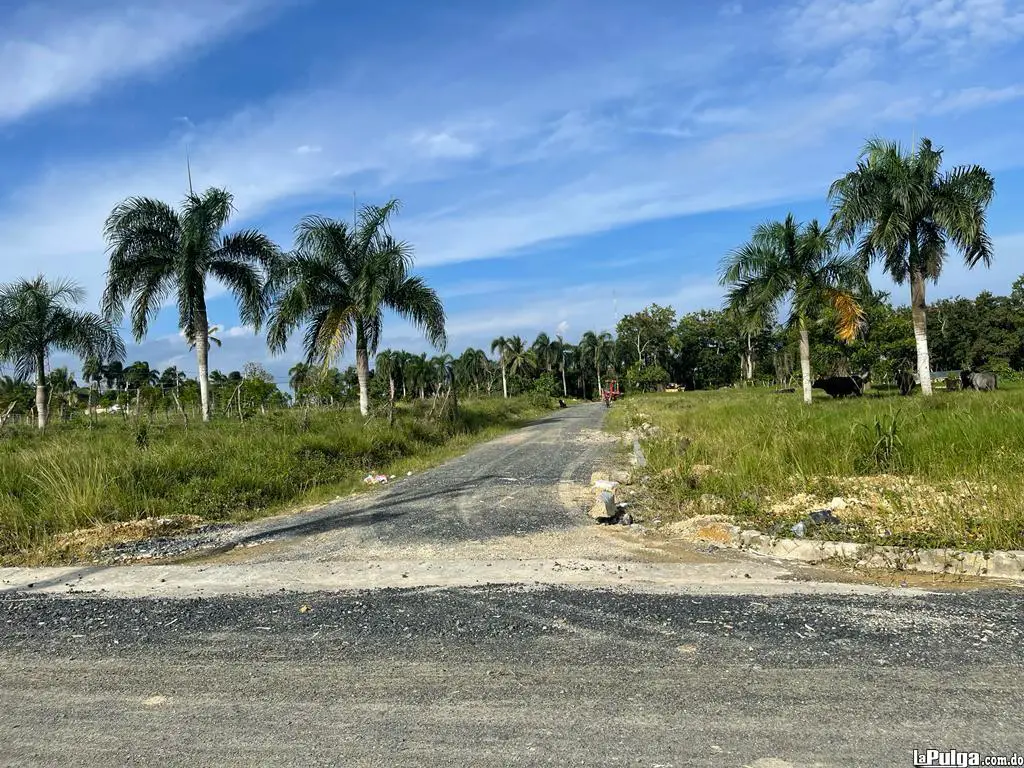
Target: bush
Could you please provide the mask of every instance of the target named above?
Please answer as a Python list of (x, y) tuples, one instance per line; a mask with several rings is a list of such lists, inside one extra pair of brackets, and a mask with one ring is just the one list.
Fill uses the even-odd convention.
[(644, 365), (637, 361), (628, 369), (626, 375), (626, 381), (629, 388), (639, 392), (651, 391), (668, 383), (670, 378), (666, 370), (657, 364)]

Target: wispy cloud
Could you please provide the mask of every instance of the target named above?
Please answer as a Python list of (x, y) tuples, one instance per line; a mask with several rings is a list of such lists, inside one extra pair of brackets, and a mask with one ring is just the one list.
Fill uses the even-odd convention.
[(246, 28), (266, 0), (224, 0), (213, 3), (194, 0), (153, 0), (125, 8), (124, 3), (113, 3), (85, 13), (64, 8), (37, 6), (6, 18), (0, 15), (0, 104), (0, 124), (16, 120), (39, 109), (90, 96), (108, 84), (160, 68), (221, 37)]

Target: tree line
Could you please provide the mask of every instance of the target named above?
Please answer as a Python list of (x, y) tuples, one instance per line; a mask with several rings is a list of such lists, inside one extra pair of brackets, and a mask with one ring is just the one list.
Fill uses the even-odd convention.
[[(248, 388), (248, 403), (344, 404), (353, 395), (366, 416), (373, 396), (389, 401), (455, 392), (510, 395), (533, 391), (552, 396), (596, 397), (611, 377), (634, 389), (653, 389), (674, 381), (692, 389), (767, 378), (787, 382), (798, 359), (805, 400), (811, 399), (811, 373), (871, 369), (884, 378), (915, 360), (924, 394), (930, 394), (933, 363), (950, 368), (981, 365), (1008, 371), (1021, 369), (1020, 280), (1010, 296), (925, 302), (925, 281), (937, 281), (949, 250), (958, 252), (969, 267), (991, 263), (992, 253), (985, 212), (994, 194), (994, 179), (980, 166), (941, 167), (942, 151), (924, 138), (916, 149), (877, 139), (867, 143), (855, 167), (828, 190), (833, 212), (828, 224), (797, 222), (793, 216), (757, 225), (749, 241), (723, 258), (719, 277), (726, 290), (725, 308), (676, 316), (674, 309), (654, 305), (620, 320), (615, 332), (586, 331), (575, 344), (543, 333), (531, 342), (519, 336), (497, 336), (487, 350), (470, 348), (457, 357), (446, 353), (445, 312), (438, 294), (412, 271), (412, 247), (392, 234), (390, 224), (399, 202), (363, 206), (351, 222), (310, 215), (297, 223), (293, 248), (286, 251), (254, 228), (224, 234), (234, 208), (230, 192), (215, 188), (189, 193), (179, 208), (147, 197), (128, 198), (114, 208), (103, 227), (110, 260), (99, 313), (80, 310), (84, 291), (74, 283), (35, 277), (0, 286), (0, 362), (13, 367), (14, 376), (0, 381), (0, 398), (34, 378), (35, 412), (42, 429), (55, 393), (60, 403), (74, 389), (65, 370), (46, 371), (50, 353), (57, 351), (81, 357), (90, 399), (94, 382), (104, 381), (108, 390), (134, 389), (139, 408), (146, 388), (181, 403), (197, 401), (202, 420), (209, 420), (214, 402)], [(209, 370), (210, 345), (220, 343), (208, 321), (205, 290), (209, 277), (220, 281), (235, 299), (242, 324), (265, 331), (269, 350), (280, 355), (299, 333), (305, 360), (290, 371), (291, 398), (258, 366), (225, 376)], [(142, 341), (160, 308), (171, 301), (177, 307), (179, 327), (196, 357), (198, 374), (193, 381), (172, 368), (158, 374), (141, 361), (121, 368), (126, 348), (116, 329), (125, 319), (136, 341)], [(441, 354), (430, 357), (392, 350), (379, 351), (385, 309), (406, 318)], [(896, 307), (869, 286), (866, 270), (877, 261), (897, 284), (910, 284), (910, 306)], [(332, 365), (352, 345), (356, 366), (341, 372)]]

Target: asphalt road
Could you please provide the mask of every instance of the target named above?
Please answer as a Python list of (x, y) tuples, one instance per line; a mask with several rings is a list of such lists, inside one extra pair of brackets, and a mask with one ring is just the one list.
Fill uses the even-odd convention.
[[(645, 562), (643, 542), (588, 523), (572, 492), (611, 449), (597, 434), (603, 408), (571, 409), (373, 494), (215, 534), (219, 555), (190, 564), (70, 569), (0, 569), (0, 765), (299, 765), (392, 766), (612, 765), (673, 766), (910, 766), (913, 749), (956, 748), (1000, 754), (1024, 751), (1024, 616), (1020, 590), (937, 591), (807, 582), (808, 574), (727, 552), (675, 554), (673, 562)], [(412, 589), (354, 590), (355, 586), (417, 585)]]
[(591, 472), (611, 451), (607, 436), (600, 432), (607, 409), (600, 405), (589, 404), (558, 411), (498, 439), (472, 448), (464, 455), (428, 471), (401, 478), (369, 495), (357, 495), (309, 512), (261, 521), (225, 535), (225, 544), (258, 543), (272, 539), (277, 546), (253, 550), (245, 556), (248, 561), (349, 557), (363, 547), (401, 548), (423, 544), (433, 547), (566, 530), (592, 524), (582, 512), (583, 501), (566, 504), (566, 489), (588, 486)]
[(913, 748), (959, 748), (1000, 754), (1024, 750), (1024, 639), (1019, 594), (994, 592), (923, 595), (760, 597), (632, 594), (590, 590), (479, 588), (188, 600), (116, 600), (4, 596), (0, 607), (0, 765), (223, 765), (468, 766), (539, 765), (744, 766), (909, 766)]

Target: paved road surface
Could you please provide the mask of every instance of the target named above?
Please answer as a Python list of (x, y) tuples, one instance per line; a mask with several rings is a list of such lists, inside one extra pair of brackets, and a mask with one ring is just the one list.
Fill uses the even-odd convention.
[[(370, 497), (350, 499), (301, 515), (244, 526), (213, 542), (236, 548), (188, 565), (0, 570), (0, 765), (424, 765), (863, 766), (909, 765), (914, 747), (1024, 752), (1024, 632), (1020, 591), (937, 592), (808, 581), (807, 571), (723, 552), (649, 552), (642, 537), (587, 524), (574, 491), (611, 449), (596, 434), (601, 408), (566, 411)], [(356, 591), (356, 586), (417, 586)]]
[(909, 766), (913, 748), (937, 747), (1024, 752), (1024, 640), (1019, 595), (995, 592), (914, 596), (783, 596), (773, 597), (628, 594), (589, 590), (482, 588), (160, 601), (1, 597), (0, 633), (0, 765), (192, 765), (499, 766), (508, 765), (753, 766)]

